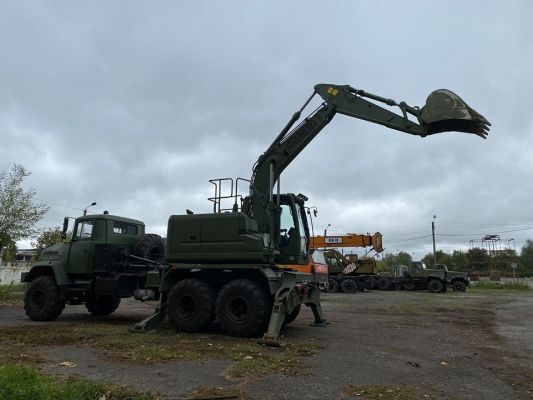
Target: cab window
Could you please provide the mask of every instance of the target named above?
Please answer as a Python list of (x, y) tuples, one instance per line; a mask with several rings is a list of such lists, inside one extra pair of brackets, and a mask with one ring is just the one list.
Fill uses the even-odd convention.
[(113, 231), (115, 234), (122, 235), (133, 235), (133, 236), (137, 235), (138, 231), (138, 227), (135, 225), (123, 222), (115, 221), (113, 225)]
[(287, 245), (291, 236), (295, 230), (294, 220), (291, 207), (288, 205), (281, 205), (281, 210), (280, 229), (281, 237), (280, 235), (281, 245)]
[(315, 250), (312, 254), (312, 258), (315, 263), (320, 264), (326, 264), (326, 260), (324, 255), (321, 251), (317, 250)]
[(93, 227), (93, 221), (91, 220), (85, 220), (77, 223), (75, 237), (83, 239), (84, 238), (90, 238), (92, 237)]

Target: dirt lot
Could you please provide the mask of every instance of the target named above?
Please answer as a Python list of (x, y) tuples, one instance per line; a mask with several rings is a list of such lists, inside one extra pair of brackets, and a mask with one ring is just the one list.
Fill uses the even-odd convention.
[(327, 294), (323, 295), (323, 310), (331, 325), (326, 328), (309, 327), (313, 316), (307, 308), (284, 332), (285, 347), (273, 349), (257, 345), (254, 340), (227, 338), (214, 326), (211, 332), (201, 335), (176, 334), (170, 327), (164, 326), (155, 333), (146, 335), (130, 333), (127, 328), (151, 313), (153, 304), (125, 300), (116, 313), (106, 318), (89, 317), (83, 306), (67, 307), (64, 314), (54, 323), (35, 323), (27, 320), (20, 305), (0, 305), (0, 359), (28, 364), (54, 375), (79, 375), (103, 381), (133, 386), (140, 389), (160, 393), (164, 398), (321, 399), (533, 399), (533, 292), (478, 292), (435, 294), (399, 291), (395, 292), (368, 292), (351, 295)]

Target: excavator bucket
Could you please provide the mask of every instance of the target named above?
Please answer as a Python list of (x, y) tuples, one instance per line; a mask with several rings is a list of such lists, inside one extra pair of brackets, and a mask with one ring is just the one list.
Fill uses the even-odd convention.
[(485, 139), (488, 134), (490, 123), (487, 119), (466, 104), (466, 102), (453, 92), (445, 89), (441, 89), (433, 92), (427, 98), (426, 104), (420, 111), (419, 121), (425, 127), (427, 134), (431, 134), (448, 131), (457, 131), (471, 133), (475, 134)]

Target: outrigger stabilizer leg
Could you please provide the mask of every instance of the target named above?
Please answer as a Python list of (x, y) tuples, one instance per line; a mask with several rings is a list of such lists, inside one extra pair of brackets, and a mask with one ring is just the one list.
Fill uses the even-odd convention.
[(307, 283), (300, 283), (288, 288), (282, 286), (277, 292), (274, 301), (273, 309), (269, 325), (267, 331), (261, 340), (257, 340), (259, 344), (263, 344), (271, 346), (281, 346), (280, 336), (280, 332), (286, 317), (294, 311), (297, 306), (304, 304), (312, 309), (314, 317), (314, 322), (311, 326), (325, 327), (329, 325), (323, 317), (320, 302), (320, 292), (317, 286)]

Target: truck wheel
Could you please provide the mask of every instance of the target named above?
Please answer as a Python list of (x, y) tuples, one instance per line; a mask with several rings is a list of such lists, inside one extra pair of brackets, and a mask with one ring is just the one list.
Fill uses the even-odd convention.
[(60, 290), (54, 279), (49, 276), (38, 276), (30, 282), (25, 294), (24, 306), (27, 316), (34, 321), (49, 321), (59, 317), (65, 306), (65, 301), (60, 298)]
[(466, 284), (463, 282), (459, 280), (457, 281), (452, 282), (452, 288), (454, 292), (465, 292), (466, 290)]
[(91, 294), (87, 299), (85, 305), (88, 311), (94, 316), (103, 316), (108, 315), (114, 312), (118, 307), (121, 301), (120, 297), (113, 295), (99, 295)]
[(385, 278), (381, 277), (383, 278), (379, 278), (377, 282), (377, 285), (380, 290), (390, 290), (391, 286), (392, 286), (390, 281), (388, 280), (390, 279)]
[(440, 293), (444, 291), (445, 290), (445, 286), (444, 285), (440, 280), (436, 279), (433, 279), (429, 281), (427, 285), (427, 289), (432, 293)]
[(155, 234), (145, 234), (138, 238), (135, 244), (134, 248), (134, 252), (137, 256), (154, 261), (158, 262), (162, 262), (165, 257), (165, 251), (164, 244), (162, 239), (159, 235)]
[(404, 284), (404, 289), (410, 291), (412, 291), (416, 289), (416, 285), (412, 282), (409, 282)]
[(169, 320), (175, 327), (179, 331), (194, 333), (198, 332), (206, 328), (214, 321), (214, 317), (216, 293), (212, 287), (202, 280), (194, 279), (184, 279), (175, 284), (168, 295), (167, 306), (167, 315)]
[(371, 290), (375, 289), (376, 285), (376, 282), (374, 278), (370, 277), (370, 278), (365, 279), (364, 284), (365, 282), (365, 287), (367, 290)]
[(291, 313), (286, 315), (285, 320), (284, 318), (283, 326), (287, 325), (291, 323), (296, 319), (299, 314), (301, 310), (301, 305), (298, 305)]
[(355, 278), (354, 281), (356, 284), (358, 290), (360, 291), (364, 291), (366, 287), (366, 285), (364, 281), (360, 278)]
[(245, 279), (238, 279), (228, 283), (220, 290), (216, 304), (216, 312), (218, 320), (223, 331), (230, 336), (245, 337), (253, 337), (264, 333), (268, 326), (269, 320), (272, 310), (272, 300), (270, 295), (257, 283), (253, 281)]
[(336, 280), (332, 279), (329, 279), (328, 283), (328, 287), (327, 292), (330, 293), (334, 293), (338, 292), (339, 288), (339, 286)]
[(353, 280), (349, 279), (344, 279), (346, 280), (343, 280), (340, 286), (341, 291), (346, 294), (348, 294), (355, 293), (358, 289), (357, 285)]

